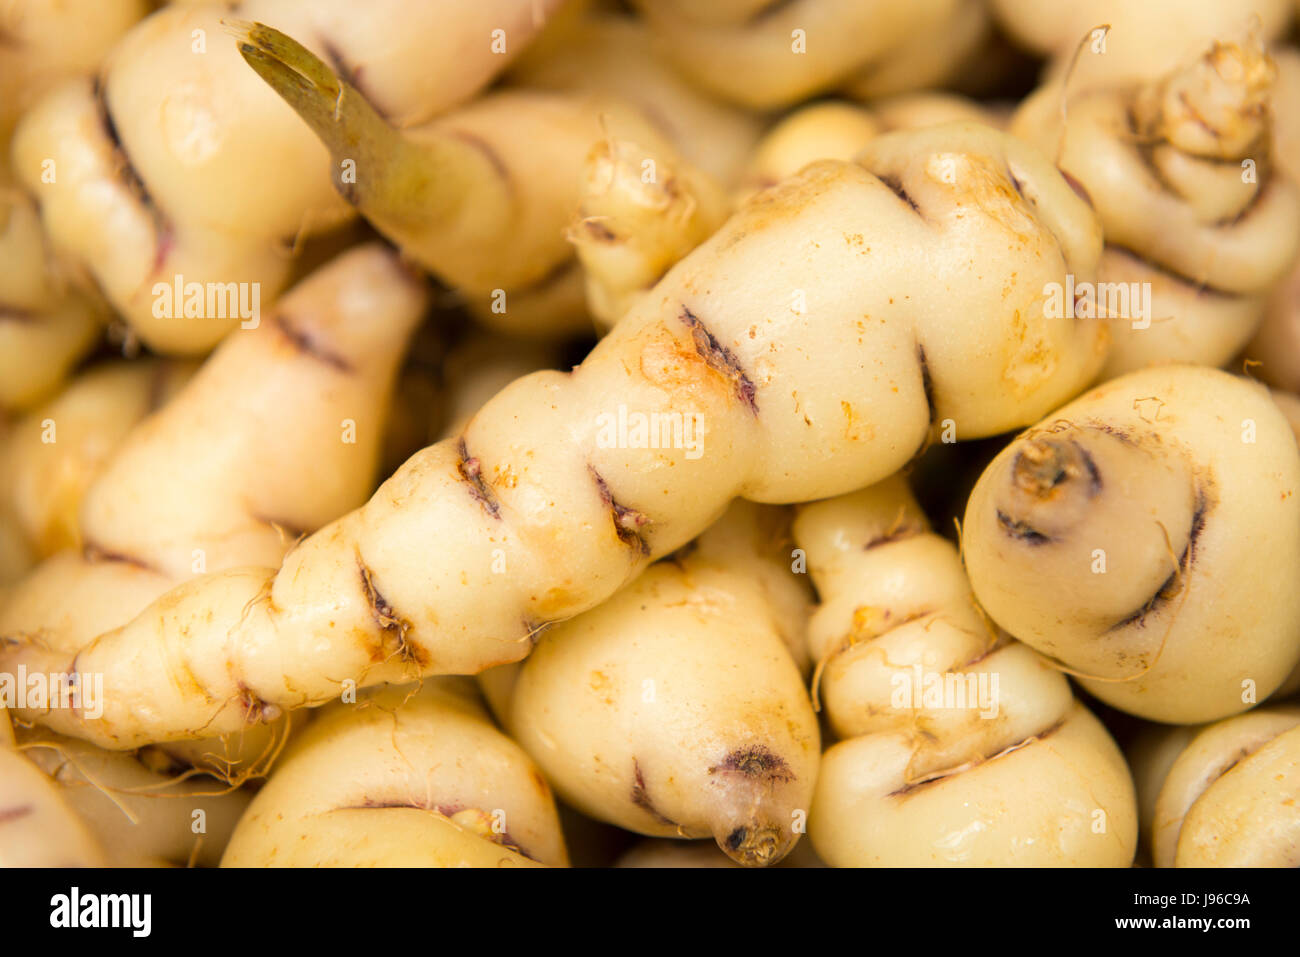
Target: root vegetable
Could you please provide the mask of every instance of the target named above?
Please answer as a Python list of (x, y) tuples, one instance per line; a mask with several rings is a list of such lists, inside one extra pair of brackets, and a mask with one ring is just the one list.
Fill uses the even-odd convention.
[(1138, 804), (1140, 833), (1142, 842), (1149, 852), (1153, 846), (1153, 828), (1158, 797), (1172, 765), (1200, 729), (1196, 726), (1159, 725), (1151, 724), (1143, 728), (1126, 749), (1126, 758), (1133, 774)]
[[(1300, 391), (1300, 260), (1296, 261), (1290, 273), (1274, 290), (1257, 334), (1246, 350), (1248, 356), (1259, 363), (1253, 372), (1266, 382), (1293, 392)], [(1277, 81), (1274, 88), (1273, 108), (1275, 151), (1276, 161), (1293, 182), (1300, 182), (1300, 50), (1289, 47), (1273, 51), (1273, 56), (1277, 69)]]
[(534, 43), (507, 74), (510, 81), (528, 87), (568, 92), (577, 91), (616, 97), (636, 107), (681, 153), (685, 160), (726, 186), (732, 183), (759, 136), (762, 120), (748, 111), (717, 100), (686, 80), (655, 49), (654, 40), (644, 22), (629, 17), (593, 11), (565, 32), (562, 40), (549, 47)]
[[(15, 172), (41, 205), (43, 222), (57, 249), (86, 266), (129, 325), (153, 350), (186, 355), (206, 352), (241, 320), (229, 310), (203, 306), (202, 315), (183, 320), (159, 314), (153, 286), (181, 275), (187, 284), (249, 283), (268, 311), (289, 277), (290, 260), (284, 249), (353, 215), (331, 187), (329, 156), (312, 134), (243, 62), (223, 20), (233, 14), (226, 3), (168, 5), (138, 24), (112, 51), (100, 81), (73, 80), (53, 90), (27, 113), (14, 136)], [(234, 15), (277, 25), (333, 58), (354, 77), (364, 77), (365, 94), (397, 126), (417, 125), (477, 93), (524, 48), (559, 0), (522, 4), (509, 0), (446, 5), (377, 0), (360, 9), (348, 0), (246, 0)], [(505, 53), (493, 53), (493, 30), (502, 30)]]
[(987, 80), (990, 75), (997, 76), (999, 52), (993, 46), (992, 22), (986, 0), (959, 0), (944, 19), (912, 32), (902, 43), (843, 84), (844, 92), (857, 98), (869, 100), (959, 83), (965, 88), (969, 78)]
[(1253, 29), (1265, 46), (1284, 34), (1290, 15), (1289, 0), (1252, 0), (1247, 4), (1234, 0), (1145, 0), (1139, 4), (1123, 0), (1085, 0), (1064, 4), (1051, 0), (992, 0), (993, 13), (1014, 39), (1035, 52), (1053, 58), (1052, 71), (1062, 74), (1081, 43), (1084, 51), (1075, 65), (1072, 85), (1079, 89), (1096, 85), (1155, 79), (1199, 55), (1207, 45), (1222, 37)]
[[(613, 866), (619, 868), (736, 868), (741, 866), (720, 852), (712, 842), (648, 838), (640, 841), (618, 857)], [(780, 862), (779, 867), (825, 867), (811, 850), (809, 842), (802, 841)]]
[[(675, 150), (635, 108), (603, 96), (523, 90), (495, 93), (423, 126), (400, 129), (386, 122), (354, 87), (291, 38), (260, 24), (251, 24), (240, 50), (256, 72), (294, 107), (332, 152), (338, 191), (409, 256), (458, 289), (481, 321), (515, 333), (553, 335), (585, 330), (589, 322), (579, 302), (566, 309), (553, 302), (540, 311), (531, 300), (551, 297), (575, 266), (564, 230), (579, 207), (588, 155), (594, 145), (606, 140), (605, 152), (587, 175), (586, 202), (576, 233), (601, 257), (600, 274), (615, 288), (594, 300), (607, 324), (613, 324), (626, 308), (626, 297), (653, 284), (670, 264), (714, 230), (728, 214), (721, 188), (678, 158)], [(667, 219), (668, 240), (642, 233), (659, 218)], [(646, 161), (664, 165), (644, 182)], [(649, 258), (639, 269), (625, 262), (631, 248), (632, 259)], [(704, 220), (699, 226), (679, 222), (694, 215)], [(348, 159), (355, 161), (355, 175), (348, 179)], [(624, 216), (627, 225), (605, 225)]]
[[(541, 372), (517, 381), (489, 402), (460, 436), (414, 455), (362, 508), (301, 541), (279, 569), (245, 569), (183, 583), (125, 626), (102, 634), (75, 656), (75, 669), (104, 674), (108, 692), (103, 718), (88, 721), (62, 711), (59, 730), (114, 748), (233, 731), (265, 714), (329, 701), (349, 678), (363, 685), (436, 673), (472, 673), (525, 657), (541, 624), (575, 616), (606, 599), (654, 560), (701, 533), (736, 496), (771, 503), (825, 497), (880, 480), (905, 464), (947, 418), (968, 438), (1007, 430), (1060, 403), (1096, 374), (1107, 342), (1101, 322), (1046, 318), (1044, 284), (1089, 273), (1101, 241), (1092, 213), (1039, 152), (989, 128), (956, 125), (880, 137), (855, 164), (821, 162), (752, 201), (665, 277), (572, 373)], [(703, 443), (665, 449), (617, 432), (619, 411), (704, 424)]]
[[(760, 566), (778, 560), (788, 580), (788, 550), (766, 555), (753, 547), (763, 517), (755, 505), (737, 505), (701, 539), (701, 547), (652, 566), (632, 585), (596, 609), (550, 629), (518, 671), (505, 725), (540, 765), (563, 800), (589, 815), (645, 835), (712, 838), (731, 858), (747, 866), (769, 866), (784, 857), (803, 832), (820, 750), (817, 721), (782, 633), (797, 633), (802, 615), (768, 602)], [(801, 592), (797, 584), (787, 583), (780, 593)]]
[[(104, 306), (93, 296), (71, 289), (45, 247), (38, 215), (30, 200), (15, 191), (0, 187), (0, 411), (28, 409), (56, 391), (73, 367), (93, 345), (108, 314)], [(0, 155), (6, 155), (6, 140), (0, 137)]]
[(617, 323), (641, 296), (648, 295), (670, 267), (715, 232), (731, 213), (731, 202), (719, 183), (686, 163), (663, 144), (649, 149), (632, 140), (608, 136), (589, 153), (576, 219), (566, 234), (585, 270), (588, 306), (599, 325), (607, 329)]
[(773, 185), (798, 172), (808, 163), (822, 159), (852, 160), (872, 139), (886, 131), (921, 128), (953, 122), (975, 122), (996, 127), (1001, 121), (993, 112), (974, 102), (952, 94), (922, 93), (898, 96), (872, 104), (871, 109), (848, 101), (829, 100), (812, 103), (793, 112), (770, 128), (756, 146), (737, 191), (741, 203), (759, 190)]
[(0, 705), (0, 868), (29, 867), (105, 866), (105, 854), (87, 825), (68, 804), (65, 794), (35, 765), (16, 750), (10, 720), (4, 708)]
[(519, 340), (486, 334), (470, 337), (455, 346), (447, 355), (444, 368), (448, 397), (447, 423), (439, 438), (447, 439), (462, 435), (470, 421), (494, 395), (516, 380), (542, 369), (553, 369), (561, 364), (556, 350), (544, 343)]
[(1063, 110), (1060, 86), (1050, 84), (1025, 102), (1012, 120), (1011, 132), (1039, 145), (1084, 187), (1098, 211), (1107, 237), (1092, 305), (1110, 318), (1116, 338), (1103, 376), (1107, 378), (1157, 362), (1187, 362), (1221, 367), (1243, 348), (1263, 317), (1267, 295), (1288, 272), (1300, 246), (1300, 189), (1274, 167), (1269, 101), (1275, 73), (1272, 61), (1257, 44), (1216, 43), (1197, 60), (1146, 84), (1091, 89), (1069, 97)]
[(136, 753), (104, 751), (84, 742), (38, 732), (21, 740), (21, 751), (58, 784), (64, 800), (89, 828), (104, 851), (107, 867), (125, 867), (158, 864), (216, 866), (239, 818), (249, 804), (250, 796), (205, 775), (185, 777), (186, 768), (155, 748)]
[(1153, 824), (1154, 863), (1160, 867), (1294, 867), (1300, 864), (1300, 757), (1300, 707), (1280, 706), (1260, 709), (1198, 729), (1169, 767), (1155, 805)]
[(1120, 752), (1099, 722), (1073, 698), (1066, 679), (1026, 647), (988, 628), (977, 612), (955, 548), (932, 531), (901, 478), (896, 477), (862, 491), (801, 507), (793, 529), (822, 601), (809, 626), (809, 643), (819, 666), (813, 683), (832, 728), (843, 740), (826, 750), (809, 820), (809, 834), (819, 855), (832, 866), (1126, 866), (1132, 861), (1138, 819), (1131, 782)]
[(223, 866), (566, 866), (567, 857), (550, 789), (525, 752), (493, 727), (465, 681), (443, 679), (425, 682), (421, 688), (386, 687), (361, 696), (355, 704), (337, 703), (324, 710), (292, 744), (237, 826), (222, 862)]
[(751, 155), (737, 193), (742, 202), (760, 190), (770, 187), (797, 173), (810, 162), (823, 159), (851, 160), (873, 139), (883, 132), (883, 126), (870, 109), (845, 101), (828, 100), (803, 107), (791, 113), (766, 132)]
[(187, 362), (145, 359), (133, 362), (111, 362), (92, 368), (73, 381), (56, 398), (30, 413), (0, 442), (0, 471), (7, 476), (7, 503), (38, 558), (44, 558), (62, 549), (81, 546), (78, 514), (85, 492), (132, 428), (148, 414), (169, 400), (190, 379), (195, 367)]
[(685, 6), (660, 0), (637, 0), (637, 7), (679, 68), (704, 88), (731, 101), (759, 109), (786, 106), (846, 84), (856, 84), (866, 95), (881, 95), (929, 85), (935, 77), (934, 64), (922, 64), (915, 37), (938, 33), (953, 40), (952, 49), (965, 49), (979, 31), (969, 29), (974, 21), (984, 19), (978, 5), (957, 0), (922, 0), (904, 5), (893, 3), (863, 3), (858, 0), (808, 0), (787, 4), (748, 4), (725, 11), (702, 12), (703, 5)]
[(1300, 563), (1300, 454), (1288, 424), (1263, 387), (1215, 370), (1170, 365), (1127, 375), (1096, 389), (1054, 413), (1008, 446), (985, 471), (970, 498), (963, 527), (965, 560), (976, 595), (988, 614), (1011, 634), (1066, 665), (1092, 694), (1124, 711), (1165, 723), (1197, 723), (1241, 712), (1275, 690), (1300, 659), (1300, 595), (1283, 588), (1260, 600), (1257, 584)]
[(7, 185), (11, 180), (7, 146), (18, 118), (40, 95), (68, 77), (91, 72), (98, 67), (107, 51), (131, 26), (148, 12), (148, 0), (6, 0), (0, 6), (0, 33), (6, 38), (0, 52), (0, 185)]
[[(133, 429), (87, 491), (80, 512), (81, 552), (63, 551), (39, 566), (0, 606), (0, 664), (8, 671), (25, 664), (30, 672), (63, 673), (68, 660), (101, 632), (129, 621), (173, 586), (202, 572), (279, 563), (296, 539), (361, 502), (372, 487), (388, 395), (399, 358), (427, 303), (427, 292), (386, 249), (373, 245), (351, 250), (294, 289), (256, 330), (241, 331), (222, 346), (173, 401)], [(58, 724), (69, 716), (56, 712), (20, 712), (25, 719)]]

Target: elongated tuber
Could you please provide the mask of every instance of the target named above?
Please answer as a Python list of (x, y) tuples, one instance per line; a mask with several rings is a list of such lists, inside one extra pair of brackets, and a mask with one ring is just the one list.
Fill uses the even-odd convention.
[(183, 583), (127, 624), (45, 665), (103, 674), (109, 692), (101, 719), (57, 712), (57, 729), (113, 748), (236, 730), (264, 715), (333, 699), (348, 679), (367, 684), (437, 673), (473, 673), (525, 657), (541, 624), (575, 616), (606, 599), (649, 564), (700, 534), (738, 496), (771, 503), (839, 494), (897, 472), (947, 419), (966, 437), (997, 433), (1059, 404), (1097, 372), (1107, 343), (1101, 322), (1047, 317), (1044, 286), (1090, 272), (1101, 241), (1090, 209), (1038, 152), (992, 129), (958, 124), (881, 137), (855, 163), (823, 162), (756, 198), (670, 272), (571, 373), (543, 372), (518, 380), (489, 402), (460, 436), (414, 455), (363, 507), (301, 541), (279, 568), (245, 569)]
[[(179, 395), (129, 434), (87, 491), (80, 511), (80, 550), (56, 554), (15, 587), (0, 612), (0, 666), (11, 672), (24, 663), (32, 672), (63, 673), (53, 660), (78, 651), (101, 631), (127, 622), (174, 585), (203, 572), (278, 563), (297, 538), (360, 503), (372, 487), (388, 394), (399, 358), (428, 301), (425, 289), (387, 250), (371, 244), (344, 254), (294, 289), (257, 330), (240, 331), (212, 356)], [(58, 712), (19, 711), (28, 720), (56, 721)]]

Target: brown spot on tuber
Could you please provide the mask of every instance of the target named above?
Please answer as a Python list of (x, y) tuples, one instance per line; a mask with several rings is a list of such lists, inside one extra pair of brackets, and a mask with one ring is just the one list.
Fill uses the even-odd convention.
[(647, 792), (643, 773), (635, 756), (633, 762), (634, 781), (630, 796), (632, 803), (651, 815), (660, 823), (672, 826), (676, 826), (675, 822), (666, 817), (657, 810), (651, 801)]
[(625, 544), (635, 549), (645, 556), (650, 555), (650, 548), (642, 530), (650, 521), (644, 513), (621, 504), (615, 500), (606, 482), (593, 466), (588, 465), (588, 470), (596, 485), (603, 504), (610, 509), (616, 536)]
[(772, 825), (750, 825), (736, 828), (728, 834), (723, 844), (723, 849), (731, 858), (744, 866), (767, 866), (777, 861), (782, 854), (782, 849), (786, 842), (785, 837), (780, 828)]
[(937, 412), (934, 399), (933, 381), (929, 370), (924, 347), (918, 342), (916, 348), (917, 359), (921, 376), (923, 392), (927, 404), (929, 425), (933, 426), (937, 419)]
[(31, 814), (34, 810), (33, 806), (29, 804), (27, 805), (20, 805), (8, 808), (0, 808), (0, 825), (9, 823), (13, 821)]
[(259, 697), (249, 688), (241, 682), (238, 686), (239, 690), (237, 702), (244, 716), (245, 722), (249, 724), (268, 723), (279, 719), (283, 713), (279, 706), (265, 701)]
[[(409, 620), (398, 615), (393, 607), (378, 589), (371, 573), (358, 552), (357, 563), (363, 590), (375, 621), (386, 638), (377, 654), (378, 660), (384, 660), (395, 655), (404, 662), (415, 664), (422, 670), (429, 664), (429, 654), (413, 642), (407, 640), (413, 626)], [(389, 639), (392, 639), (393, 649), (388, 649)]]
[(108, 108), (105, 91), (101, 79), (96, 76), (92, 82), (92, 95), (103, 130), (111, 145), (118, 172), (124, 184), (140, 201), (154, 217), (157, 231), (161, 234), (170, 231), (165, 227), (166, 220), (132, 161), (123, 144), (111, 112)]
[[(478, 135), (459, 129), (452, 129), (448, 131), (451, 135), (474, 148), (482, 154), (492, 166), (497, 176), (506, 183), (510, 183), (509, 169), (494, 147)], [(570, 264), (565, 263), (564, 269)]]
[(757, 745), (731, 751), (719, 764), (709, 768), (710, 775), (725, 772), (737, 772), (747, 777), (760, 778), (783, 783), (795, 780), (795, 776), (786, 761), (765, 747)]
[(354, 371), (353, 367), (347, 359), (331, 351), (321, 342), (306, 331), (298, 326), (282, 312), (277, 312), (272, 319), (272, 325), (295, 350), (342, 373), (350, 373)]
[(465, 438), (462, 436), (459, 441), (457, 470), (460, 476), (469, 486), (472, 497), (494, 518), (501, 519), (500, 507), (492, 490), (483, 478), (480, 460), (469, 455)]
[(993, 755), (976, 759), (957, 766), (928, 774), (906, 784), (885, 796), (905, 799), (920, 791), (960, 773), (997, 760), (1022, 748), (1049, 738), (1064, 726), (1067, 718), (1063, 717), (1041, 732), (1031, 735), (1005, 748)]
[(695, 350), (708, 366), (732, 382), (737, 396), (753, 414), (757, 415), (756, 387), (732, 352), (719, 342), (698, 317), (689, 308), (682, 306), (681, 318), (691, 331)]
[(612, 243), (618, 239), (617, 235), (600, 220), (595, 218), (583, 219), (581, 226), (590, 238), (602, 243)]
[(1145, 603), (1110, 627), (1114, 631), (1129, 626), (1144, 627), (1147, 616), (1165, 606), (1182, 591), (1186, 581), (1186, 576), (1195, 560), (1197, 543), (1206, 523), (1206, 516), (1210, 508), (1210, 497), (1204, 487), (1198, 487), (1194, 510), (1190, 521), (1186, 542), (1175, 569)]
[(997, 510), (997, 519), (1000, 526), (1007, 535), (1032, 546), (1037, 546), (1050, 543), (1053, 539), (1022, 521), (1014, 520), (1002, 510)]
[(1088, 191), (1082, 182), (1076, 178), (1066, 170), (1058, 167), (1058, 171), (1067, 184), (1091, 209), (1094, 205), (1092, 199)]
[(83, 557), (89, 563), (120, 563), (130, 565), (145, 571), (155, 572), (158, 570), (144, 560), (126, 553), (115, 551), (105, 548), (90, 540), (86, 540), (83, 544)]
[(878, 174), (876, 178), (904, 202), (919, 216), (924, 217), (919, 205), (903, 186), (901, 181), (898, 177), (888, 174)]

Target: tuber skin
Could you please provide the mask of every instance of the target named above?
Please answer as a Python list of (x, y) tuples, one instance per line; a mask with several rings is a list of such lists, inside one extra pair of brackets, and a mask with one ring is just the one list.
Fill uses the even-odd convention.
[[(1254, 360), (1252, 374), (1272, 385), (1294, 393), (1300, 390), (1300, 257), (1287, 277), (1273, 290), (1268, 302), (1264, 319), (1255, 337), (1246, 349), (1247, 358)], [(1277, 70), (1272, 106), (1276, 162), (1293, 182), (1300, 182), (1300, 51), (1293, 47), (1275, 49), (1272, 54)]]
[(1215, 42), (1203, 55), (1155, 80), (1135, 85), (1102, 87), (1064, 96), (1058, 84), (1050, 84), (1024, 102), (1011, 122), (1011, 132), (1038, 145), (1086, 190), (1102, 221), (1107, 244), (1098, 272), (1099, 288), (1150, 289), (1149, 313), (1139, 308), (1135, 293), (1100, 305), (1109, 313), (1116, 339), (1102, 377), (1108, 378), (1155, 363), (1182, 362), (1222, 367), (1246, 345), (1263, 318), (1268, 294), (1285, 276), (1300, 249), (1300, 190), (1274, 162), (1270, 101), (1276, 70), (1259, 44)]
[(129, 28), (149, 11), (149, 0), (23, 0), (17, 3), (7, 2), (0, 11), (0, 31), (6, 39), (0, 49), (0, 186), (8, 186), (12, 181), (7, 147), (19, 117), (46, 91), (68, 77), (91, 72), (99, 66), (108, 50)]
[(53, 395), (80, 359), (91, 350), (108, 315), (106, 304), (48, 250), (35, 205), (18, 190), (10, 161), (10, 143), (18, 118), (39, 97), (68, 78), (96, 70), (110, 47), (149, 10), (147, 0), (26, 0), (5, 3), (0, 10), (0, 193), (0, 413), (27, 410)]
[[(790, 3), (750, 3), (720, 11), (711, 4), (685, 5), (674, 0), (635, 0), (637, 8), (681, 71), (703, 88), (730, 101), (761, 110), (789, 106), (826, 91), (850, 85), (860, 96), (880, 96), (933, 85), (944, 76), (944, 64), (926, 59), (935, 43), (942, 43), (954, 60), (977, 45), (985, 34), (982, 5), (964, 0), (921, 0), (906, 4), (844, 0), (800, 0)], [(917, 42), (919, 35), (933, 38), (929, 48)], [(803, 54), (795, 49), (800, 40), (794, 31), (802, 31)]]
[[(553, 336), (586, 330), (590, 325), (580, 300), (563, 305), (556, 295), (573, 288), (574, 254), (564, 232), (577, 208), (578, 220), (567, 237), (595, 241), (592, 256), (603, 255), (596, 274), (615, 288), (592, 298), (598, 317), (611, 326), (626, 310), (628, 297), (653, 285), (673, 262), (717, 228), (729, 213), (721, 186), (680, 158), (670, 143), (633, 107), (605, 96), (517, 89), (489, 95), (423, 126), (400, 129), (385, 121), (355, 88), (291, 38), (262, 24), (249, 24), (239, 48), (251, 67), (300, 114), (331, 151), (339, 193), (409, 256), (459, 291), (483, 323), (516, 334)], [(626, 263), (608, 260), (629, 249), (650, 261), (626, 276)], [(648, 159), (661, 163), (650, 184), (638, 189)], [(659, 216), (667, 219), (667, 238), (644, 234)], [(342, 178), (350, 159), (355, 165), (355, 176)]]
[(0, 868), (31, 867), (89, 867), (106, 866), (107, 859), (104, 851), (87, 825), (69, 804), (65, 793), (44, 773), (17, 749), (10, 718), (5, 708), (0, 705)]
[[(241, 330), (221, 346), (171, 402), (136, 426), (104, 465), (80, 504), (78, 549), (54, 554), (14, 588), (0, 609), (0, 669), (57, 672), (97, 634), (128, 622), (171, 588), (203, 571), (277, 565), (298, 538), (361, 503), (373, 486), (388, 397), (400, 358), (429, 301), (426, 287), (402, 267), (394, 253), (372, 243), (343, 254), (291, 291), (256, 330)], [(263, 728), (248, 736), (240, 726), (236, 747), (257, 758), (271, 747)], [(18, 712), (26, 721), (59, 722), (59, 712)], [(39, 433), (25, 435), (39, 447)]]
[[(616, 859), (612, 866), (618, 868), (736, 868), (742, 866), (720, 852), (712, 842), (700, 840), (691, 841), (657, 838), (646, 838), (635, 844)], [(825, 866), (814, 854), (809, 841), (802, 841), (777, 865), (784, 868), (795, 867), (812, 868)]]
[[(376, 0), (359, 9), (351, 0), (245, 0), (233, 7), (225, 2), (173, 4), (155, 11), (120, 39), (97, 79), (72, 79), (50, 91), (27, 112), (15, 132), (13, 154), (15, 173), (41, 207), (42, 220), (55, 248), (88, 270), (139, 339), (156, 352), (191, 356), (207, 352), (240, 320), (216, 315), (182, 321), (154, 315), (153, 285), (180, 275), (189, 283), (259, 283), (262, 308), (269, 310), (290, 277), (292, 251), (302, 238), (337, 227), (354, 213), (332, 188), (329, 155), (315, 137), (245, 64), (230, 36), (229, 19), (258, 20), (275, 25), (364, 78), (365, 93), (391, 124), (416, 126), (476, 95), (526, 46), (561, 0), (412, 4), (399, 0)], [(506, 53), (492, 52), (492, 30), (505, 30)], [(57, 168), (55, 183), (42, 181), (42, 164), (49, 158)], [(204, 41), (204, 53), (195, 53), (195, 30)]]
[(86, 492), (117, 448), (139, 421), (171, 399), (193, 375), (196, 365), (181, 360), (143, 359), (130, 362), (114, 361), (95, 366), (75, 378), (58, 396), (26, 415), (0, 442), (0, 472), (6, 476), (4, 496), (35, 556), (43, 559), (60, 550), (82, 546), (77, 516)]
[(659, 51), (649, 28), (641, 19), (594, 10), (587, 11), (548, 45), (548, 34), (529, 47), (507, 73), (507, 82), (527, 88), (612, 96), (635, 107), (680, 152), (685, 161), (727, 187), (733, 183), (762, 131), (762, 118), (746, 110), (717, 99), (685, 79)]
[(39, 731), (19, 737), (21, 752), (58, 784), (63, 799), (90, 829), (104, 853), (106, 867), (158, 866), (216, 866), (240, 816), (251, 801), (247, 791), (233, 789), (212, 776), (200, 775), (177, 779), (186, 768), (155, 748), (132, 753), (106, 751), (84, 742)]
[[(801, 630), (803, 588), (789, 580), (788, 550), (755, 549), (758, 525), (766, 519), (759, 506), (739, 502), (700, 539), (700, 544), (651, 567), (633, 584), (596, 609), (546, 631), (515, 677), (505, 725), (539, 764), (563, 799), (588, 815), (644, 835), (694, 838), (712, 836), (720, 849), (742, 866), (768, 866), (781, 860), (799, 839), (812, 793), (820, 748), (817, 721), (784, 636)], [(774, 595), (793, 594), (794, 603), (767, 600), (769, 587)], [(787, 582), (779, 583), (771, 573), (774, 558)]]
[(607, 136), (591, 150), (586, 160), (577, 214), (566, 235), (584, 269), (588, 307), (599, 328), (611, 329), (643, 295), (648, 295), (670, 267), (715, 232), (732, 212), (730, 199), (718, 182), (686, 163), (666, 145), (648, 149), (634, 140)]
[[(1068, 4), (1052, 0), (991, 0), (992, 11), (1001, 26), (1019, 43), (1035, 53), (1050, 57), (1049, 75), (1057, 79), (1071, 70), (1071, 88), (1081, 90), (1101, 85), (1156, 79), (1199, 55), (1211, 42), (1252, 28), (1266, 47), (1285, 33), (1291, 13), (1291, 0), (1202, 0), (1074, 0)], [(1083, 51), (1076, 61), (1072, 59), (1081, 46)], [(1104, 28), (1104, 37), (1094, 32)]]
[(338, 702), (323, 711), (293, 742), (238, 824), (221, 863), (223, 867), (364, 866), (402, 867), (511, 866), (567, 866), (568, 860), (553, 799), (541, 773), (519, 746), (495, 729), (465, 679), (435, 679), (416, 687), (385, 687), (362, 693), (355, 703)]
[[(991, 629), (978, 614), (955, 547), (934, 533), (902, 479), (897, 476), (861, 491), (800, 507), (793, 529), (822, 602), (809, 624), (810, 650), (819, 663), (813, 686), (832, 729), (841, 740), (825, 751), (809, 821), (809, 834), (819, 856), (832, 866), (1128, 866), (1136, 845), (1137, 813), (1132, 783), (1120, 752), (1101, 724), (1072, 696), (1067, 680), (1028, 648)], [(954, 688), (949, 697), (932, 698), (932, 675)]]
[[(1295, 798), (1300, 791), (1300, 706), (1281, 705), (1262, 708), (1200, 728), (1168, 730), (1162, 753), (1155, 755), (1166, 766), (1151, 820), (1154, 864), (1158, 867), (1300, 867), (1300, 815)], [(1135, 754), (1135, 763), (1149, 756)]]
[[(948, 418), (968, 437), (1006, 431), (1058, 404), (1097, 374), (1108, 340), (1100, 321), (1048, 319), (1044, 310), (1044, 284), (1091, 273), (1101, 238), (1091, 210), (1039, 153), (994, 129), (954, 124), (880, 137), (854, 163), (820, 162), (754, 200), (672, 270), (571, 373), (543, 372), (518, 380), (489, 402), (458, 437), (416, 453), (364, 506), (299, 542), (279, 569), (242, 569), (180, 584), (130, 622), (49, 663), (105, 675), (106, 712), (94, 721), (65, 711), (50, 716), (59, 731), (113, 748), (234, 731), (268, 713), (325, 703), (350, 679), (362, 685), (439, 673), (471, 674), (526, 657), (540, 625), (572, 617), (604, 601), (651, 563), (697, 536), (738, 496), (765, 503), (805, 500), (847, 492), (898, 471)], [(620, 404), (639, 414), (695, 414), (707, 429), (703, 453), (691, 459), (683, 449), (623, 448), (599, 438), (601, 411), (614, 417)], [(802, 314), (791, 307), (798, 290), (807, 298)]]
[(808, 163), (821, 159), (851, 160), (875, 138), (887, 131), (914, 129), (954, 122), (973, 122), (996, 127), (1002, 126), (1002, 119), (984, 105), (954, 94), (929, 92), (901, 95), (873, 103), (870, 108), (846, 100), (823, 100), (797, 109), (770, 127), (754, 149), (735, 193), (738, 206), (760, 190), (767, 188), (798, 172)]
[[(0, 413), (27, 411), (56, 392), (79, 360), (93, 347), (109, 314), (98, 296), (72, 288), (66, 275), (48, 251), (35, 204), (16, 190), (4, 186), (0, 178)], [(0, 155), (7, 154), (7, 141), (0, 137)]]
[(1124, 711), (1165, 723), (1197, 723), (1234, 715), (1274, 692), (1300, 660), (1300, 597), (1283, 588), (1262, 601), (1254, 585), (1300, 563), (1300, 454), (1291, 429), (1263, 386), (1215, 370), (1188, 366), (1164, 366), (1119, 377), (1070, 403), (1012, 442), (988, 467), (971, 494), (962, 528), (966, 563), (979, 604), (1007, 631), (1068, 668), (1091, 694)]

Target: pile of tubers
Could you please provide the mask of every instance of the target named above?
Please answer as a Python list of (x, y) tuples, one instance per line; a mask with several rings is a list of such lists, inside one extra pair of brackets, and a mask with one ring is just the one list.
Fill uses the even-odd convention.
[(714, 0), (368, 0), (4, 0), (0, 29), (0, 866), (1300, 867), (1300, 591), (1300, 245), (1300, 7), (1287, 0), (913, 0)]

